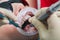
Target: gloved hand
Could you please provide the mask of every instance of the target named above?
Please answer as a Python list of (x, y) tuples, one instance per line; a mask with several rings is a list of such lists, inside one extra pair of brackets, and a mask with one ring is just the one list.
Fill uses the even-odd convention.
[(29, 19), (29, 23), (30, 21), (37, 29), (39, 33), (40, 39), (41, 40), (60, 40), (60, 12), (58, 11), (53, 13), (47, 20), (48, 26), (48, 30), (46, 27), (42, 22), (37, 19), (38, 17), (39, 16), (40, 16), (45, 13), (48, 8), (43, 8), (39, 10), (38, 10), (35, 16)]

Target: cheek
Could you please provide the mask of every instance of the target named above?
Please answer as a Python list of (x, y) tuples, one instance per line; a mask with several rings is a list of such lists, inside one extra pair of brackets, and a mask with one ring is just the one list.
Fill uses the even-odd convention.
[(17, 3), (13, 3), (12, 5), (13, 9), (13, 13), (17, 16), (17, 15), (20, 11), (21, 10), (24, 8), (24, 5)]

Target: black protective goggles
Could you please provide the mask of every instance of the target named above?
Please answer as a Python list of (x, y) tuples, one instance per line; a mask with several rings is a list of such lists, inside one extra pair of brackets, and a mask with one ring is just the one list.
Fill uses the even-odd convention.
[(0, 3), (0, 7), (3, 8), (13, 11), (13, 9), (11, 3), (18, 3), (23, 1), (20, 0), (11, 0), (4, 2)]
[(8, 2), (4, 2), (0, 3), (0, 7), (3, 8), (13, 11), (13, 9), (11, 3), (7, 1)]

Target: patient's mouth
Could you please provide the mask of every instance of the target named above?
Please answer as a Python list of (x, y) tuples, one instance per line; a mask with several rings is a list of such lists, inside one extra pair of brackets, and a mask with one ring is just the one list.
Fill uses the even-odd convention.
[(34, 25), (32, 24), (27, 20), (26, 20), (22, 26), (22, 29), (26, 32), (28, 33), (37, 32), (37, 31)]
[(26, 26), (30, 24), (30, 23), (27, 19), (22, 26), (22, 28), (23, 30)]

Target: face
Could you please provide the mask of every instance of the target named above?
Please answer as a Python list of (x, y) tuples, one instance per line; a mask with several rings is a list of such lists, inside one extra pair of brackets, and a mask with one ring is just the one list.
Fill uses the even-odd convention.
[[(30, 33), (37, 32), (37, 31), (33, 24), (32, 24), (28, 22), (25, 26), (24, 31), (27, 31), (25, 32)], [(25, 19), (26, 17), (27, 19), (26, 20), (30, 19), (27, 17), (29, 16), (32, 17), (34, 16), (32, 12), (27, 12), (26, 15)], [(28, 16), (27, 16), (27, 15), (28, 15)]]
[(28, 19), (33, 15), (32, 12), (27, 12), (24, 14), (22, 14), (24, 13), (18, 14), (18, 18), (17, 16), (19, 24), (21, 27), (24, 23), (28, 22)]
[(27, 20), (31, 17), (35, 15), (33, 13), (29, 11), (30, 12), (26, 12), (24, 16), (23, 14), (20, 18), (22, 20), (19, 20), (20, 26), (22, 26), (22, 29), (28, 33), (30, 33), (37, 32), (36, 27), (35, 29), (34, 25), (33, 25)]

